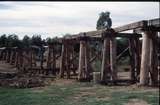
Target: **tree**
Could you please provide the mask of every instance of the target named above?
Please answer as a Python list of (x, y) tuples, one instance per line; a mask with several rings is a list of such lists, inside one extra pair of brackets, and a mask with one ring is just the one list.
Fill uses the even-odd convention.
[(31, 45), (42, 46), (43, 43), (42, 42), (41, 36), (39, 35), (33, 35), (31, 39)]
[(110, 17), (109, 16), (110, 13), (108, 12), (101, 12), (100, 15), (99, 19), (97, 21), (96, 29), (98, 30), (106, 28), (111, 28), (112, 24), (112, 21)]
[(31, 40), (29, 36), (25, 35), (22, 40), (23, 44), (25, 48), (30, 46), (31, 44)]
[(6, 47), (7, 43), (7, 38), (6, 34), (5, 34), (1, 36), (0, 39), (0, 47)]
[(12, 34), (8, 36), (7, 39), (7, 43), (6, 47), (18, 47), (22, 46), (21, 43), (21, 42), (18, 37), (17, 35), (13, 34)]

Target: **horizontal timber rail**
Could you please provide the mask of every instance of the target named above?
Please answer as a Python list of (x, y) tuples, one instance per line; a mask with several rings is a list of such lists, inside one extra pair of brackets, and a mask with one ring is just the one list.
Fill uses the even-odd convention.
[[(102, 37), (103, 36), (98, 36), (94, 37), (96, 36), (92, 37), (90, 36), (84, 35), (86, 33), (83, 33), (83, 35), (82, 34), (76, 37), (70, 37), (59, 39), (60, 40), (74, 40), (72, 41), (76, 40), (77, 40), (77, 41), (81, 39), (81, 37), (87, 37), (87, 40), (91, 41), (95, 41), (100, 40), (98, 41), (103, 40)], [(141, 34), (133, 33), (115, 33), (115, 36), (111, 36), (109, 35), (105, 37), (118, 37), (129, 38), (133, 38), (134, 36), (134, 38), (138, 37), (136, 38), (141, 37), (143, 36)]]

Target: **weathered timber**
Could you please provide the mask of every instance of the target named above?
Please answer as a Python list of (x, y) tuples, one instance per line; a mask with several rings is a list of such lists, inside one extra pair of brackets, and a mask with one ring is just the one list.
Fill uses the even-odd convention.
[(67, 43), (66, 48), (66, 50), (65, 55), (66, 53), (65, 62), (65, 69), (67, 76), (68, 80), (70, 77), (70, 47)]
[(136, 78), (135, 72), (136, 74), (135, 67), (135, 46), (134, 39), (129, 39), (129, 50), (130, 62), (131, 68), (130, 77), (133, 82), (134, 80), (135, 82)]
[(128, 52), (129, 47), (125, 48), (117, 57), (116, 60), (118, 61), (127, 50)]
[(89, 62), (89, 51), (90, 53), (87, 40), (87, 37), (85, 37), (81, 39), (80, 44), (79, 60), (78, 73), (78, 80), (81, 80), (79, 81), (84, 80), (90, 80), (91, 78), (91, 70)]
[(148, 85), (149, 81), (149, 65), (148, 65), (150, 60), (150, 56), (149, 58), (150, 52), (150, 41), (151, 43), (149, 36), (150, 36), (150, 32), (146, 31), (145, 31), (143, 36), (142, 49), (141, 62), (140, 77), (140, 85), (144, 85), (142, 86), (147, 85)]
[(108, 60), (109, 56), (109, 42), (108, 44), (109, 40), (110, 39), (106, 38), (104, 39), (104, 43), (102, 51), (103, 55), (102, 59), (101, 72), (101, 81), (103, 82), (107, 81), (105, 80), (108, 79), (107, 75), (109, 72), (110, 71), (108, 65), (109, 67), (109, 58)]
[(148, 26), (151, 26), (160, 27), (160, 18), (158, 18), (154, 19), (148, 20)]
[(158, 84), (158, 58), (157, 54), (158, 55), (157, 51), (158, 47), (157, 44), (158, 46), (157, 40), (158, 36), (157, 38), (157, 33), (156, 32), (152, 32), (152, 33), (155, 37), (151, 39), (150, 48), (150, 60), (149, 64), (150, 68), (149, 67), (150, 71), (150, 84), (153, 86), (157, 86)]
[(60, 75), (59, 73), (60, 77), (61, 78), (65, 77), (64, 76), (65, 62), (65, 47), (66, 47), (65, 43), (63, 43), (62, 48), (61, 54), (60, 65)]
[[(117, 31), (115, 36), (106, 35), (106, 37), (118, 37), (131, 38), (142, 37), (142, 35), (141, 34), (133, 33), (117, 33)], [(94, 36), (94, 34), (92, 35), (88, 34), (88, 32), (85, 33), (85, 38), (86, 36), (87, 38), (87, 40), (90, 41), (100, 41), (104, 40), (101, 38), (101, 34), (105, 31), (107, 30), (103, 30), (102, 32), (97, 34)], [(65, 38), (65, 40), (74, 41), (78, 42), (80, 39), (80, 37), (84, 37), (84, 35), (81, 35), (81, 32), (80, 34), (74, 35), (68, 38)]]
[(85, 70), (86, 74), (85, 79), (90, 80), (91, 79), (93, 75), (92, 76), (92, 71), (89, 61), (90, 57), (89, 59), (90, 49), (88, 45), (88, 42), (86, 40), (85, 45)]
[(85, 42), (84, 41), (80, 41), (80, 49), (79, 56), (79, 60), (78, 73), (78, 80), (81, 80), (83, 76), (84, 62), (84, 44)]
[(110, 62), (111, 76), (113, 81), (116, 80), (117, 80), (117, 67), (116, 56), (117, 56), (116, 53), (117, 55), (116, 48), (116, 43), (117, 45), (116, 40), (115, 38), (111, 38), (110, 41)]
[(141, 21), (129, 24), (122, 26), (114, 28), (114, 29), (116, 32), (120, 32), (124, 31), (131, 30), (142, 27), (146, 27), (147, 25), (147, 21), (143, 20), (145, 21)]
[(137, 81), (139, 78), (138, 77), (140, 73), (140, 67), (141, 61), (140, 54), (141, 52), (140, 51), (141, 48), (140, 45), (141, 47), (140, 42), (139, 38), (136, 38), (134, 39), (135, 43), (135, 65), (136, 75), (135, 73)]

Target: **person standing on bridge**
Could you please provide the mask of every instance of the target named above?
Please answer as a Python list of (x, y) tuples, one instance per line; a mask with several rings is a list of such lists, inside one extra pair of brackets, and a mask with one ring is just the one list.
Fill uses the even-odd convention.
[(112, 25), (112, 21), (110, 17), (110, 12), (106, 11), (107, 12), (102, 12), (101, 11), (100, 16), (97, 22), (96, 29), (98, 30), (108, 28), (106, 29), (110, 29)]

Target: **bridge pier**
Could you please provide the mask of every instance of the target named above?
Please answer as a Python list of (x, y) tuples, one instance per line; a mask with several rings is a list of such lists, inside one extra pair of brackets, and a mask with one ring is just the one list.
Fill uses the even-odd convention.
[(88, 43), (88, 37), (82, 36), (84, 37), (80, 37), (80, 44), (79, 59), (78, 74), (78, 80), (82, 81), (85, 80), (90, 81), (91, 77), (91, 70), (89, 60), (89, 52), (90, 54)]
[(116, 62), (117, 53), (116, 48), (117, 50), (116, 46), (117, 48), (116, 44), (117, 46), (116, 39), (115, 37), (111, 37), (110, 40), (110, 65), (111, 73), (111, 77), (113, 81), (116, 80), (117, 80), (117, 60)]
[(156, 46), (157, 47), (156, 41), (154, 37), (156, 36), (156, 33), (151, 31), (144, 31), (143, 39), (142, 48), (141, 68), (140, 73), (140, 85), (144, 86), (149, 85), (149, 80), (153, 81), (151, 82), (153, 86), (154, 85), (157, 84), (158, 78), (158, 73), (157, 56), (156, 58), (157, 53), (156, 48), (157, 50)]

